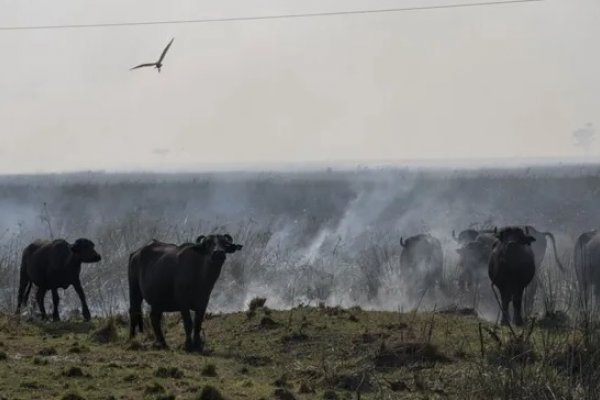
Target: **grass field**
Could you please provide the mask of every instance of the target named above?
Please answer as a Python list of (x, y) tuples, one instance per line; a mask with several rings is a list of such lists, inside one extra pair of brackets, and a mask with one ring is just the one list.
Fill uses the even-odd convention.
[(170, 350), (155, 350), (149, 329), (132, 341), (128, 338), (127, 318), (119, 316), (85, 323), (74, 320), (56, 323), (24, 320), (8, 315), (0, 316), (0, 398), (9, 399), (386, 399), (597, 399), (600, 358), (597, 335), (591, 327), (586, 330), (563, 325), (563, 320), (541, 321), (516, 332), (481, 321), (468, 310), (431, 313), (409, 313), (365, 311), (357, 307), (348, 309), (320, 306), (278, 311), (262, 307), (239, 313), (210, 315), (204, 324), (207, 346), (203, 354), (188, 354), (182, 350), (183, 329), (177, 315), (173, 314), (163, 321)]

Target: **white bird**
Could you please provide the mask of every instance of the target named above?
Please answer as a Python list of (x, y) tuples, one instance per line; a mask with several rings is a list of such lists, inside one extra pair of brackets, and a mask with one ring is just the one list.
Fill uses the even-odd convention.
[(163, 66), (162, 62), (167, 52), (174, 40), (174, 38), (172, 38), (163, 51), (158, 61), (153, 63), (146, 63), (138, 65), (130, 69), (131, 70), (132, 70), (144, 67), (150, 67), (154, 66), (158, 71), (160, 74), (161, 67)]

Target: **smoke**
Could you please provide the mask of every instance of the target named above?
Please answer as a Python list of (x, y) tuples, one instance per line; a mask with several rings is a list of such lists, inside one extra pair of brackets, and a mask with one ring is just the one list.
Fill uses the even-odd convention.
[[(95, 241), (104, 258), (100, 264), (83, 267), (82, 280), (94, 312), (107, 314), (127, 309), (127, 261), (130, 253), (153, 238), (176, 243), (193, 240), (200, 234), (227, 232), (244, 245), (244, 250), (229, 257), (211, 298), (210, 309), (214, 311), (241, 310), (255, 296), (267, 297), (270, 306), (277, 308), (320, 303), (388, 310), (442, 307), (450, 305), (476, 306), (486, 315), (493, 315), (495, 304), (484, 304), (483, 298), (490, 298), (489, 282), (482, 282), (480, 293), (460, 291), (455, 283), (458, 275), (456, 249), (451, 233), (475, 225), (530, 224), (557, 234), (560, 257), (569, 259), (573, 238), (580, 232), (600, 225), (600, 215), (596, 211), (600, 193), (594, 168), (534, 169), (486, 171), (383, 170), (268, 174), (129, 175), (87, 174), (46, 177), (1, 178), (0, 210), (5, 234), (0, 236), (0, 288), (6, 308), (15, 303), (20, 252), (32, 239), (49, 236), (49, 225), (40, 218), (44, 201), (54, 235), (72, 240), (85, 236)], [(428, 272), (428, 265), (421, 264), (411, 273), (402, 270), (400, 239), (421, 233), (429, 233), (441, 241), (444, 258), (443, 273), (431, 287), (416, 289)], [(63, 293), (65, 308), (80, 306), (70, 288)]]

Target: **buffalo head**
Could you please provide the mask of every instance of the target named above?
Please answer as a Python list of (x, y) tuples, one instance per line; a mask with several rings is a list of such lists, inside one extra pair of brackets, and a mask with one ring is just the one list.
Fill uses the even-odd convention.
[(531, 236), (525, 231), (518, 227), (506, 227), (499, 230), (496, 227), (494, 230), (494, 234), (497, 239), (501, 242), (507, 244), (512, 244), (529, 245), (536, 240)]
[(196, 239), (196, 245), (203, 254), (210, 254), (213, 259), (217, 260), (226, 258), (226, 254), (233, 253), (242, 249), (242, 245), (233, 243), (232, 237), (228, 234), (218, 235), (210, 235), (206, 236), (202, 235)]
[(91, 240), (84, 238), (79, 238), (70, 246), (71, 250), (74, 254), (81, 262), (88, 263), (95, 263), (101, 261), (101, 257), (99, 253), (95, 249), (95, 244)]

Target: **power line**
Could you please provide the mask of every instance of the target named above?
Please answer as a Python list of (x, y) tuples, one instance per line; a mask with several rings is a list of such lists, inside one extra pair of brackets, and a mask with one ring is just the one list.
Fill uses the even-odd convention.
[(150, 21), (137, 21), (109, 23), (75, 24), (47, 25), (15, 26), (0, 26), (0, 31), (37, 30), (66, 29), (93, 28), (102, 28), (128, 26), (158, 25), (179, 24), (209, 23), (222, 22), (256, 21), (263, 20), (288, 19), (318, 17), (339, 16), (401, 12), (461, 8), (495, 6), (522, 3), (542, 2), (546, 0), (506, 0), (502, 1), (489, 1), (483, 2), (425, 6), (381, 9), (322, 12), (294, 14), (286, 14), (259, 16), (248, 16), (205, 19), (174, 20)]

